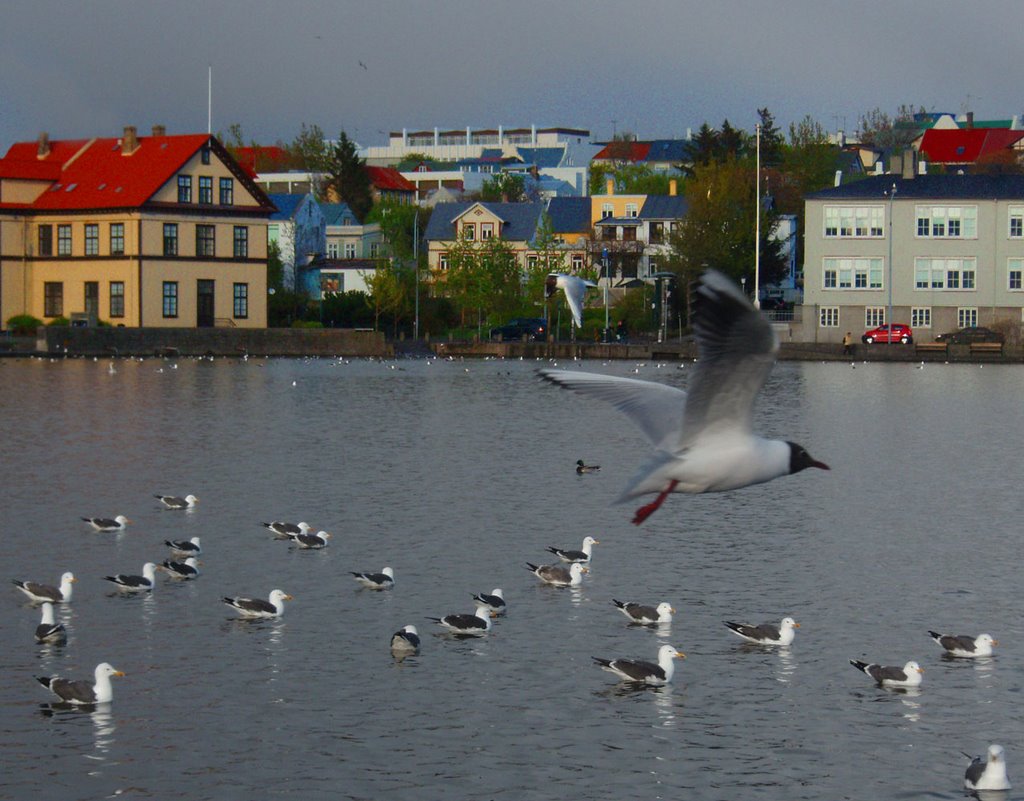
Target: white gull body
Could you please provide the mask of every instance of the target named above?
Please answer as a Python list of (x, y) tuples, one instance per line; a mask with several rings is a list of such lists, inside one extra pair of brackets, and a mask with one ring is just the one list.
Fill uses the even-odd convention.
[(558, 289), (562, 289), (568, 303), (573, 319), (574, 324), (579, 329), (582, 325), (582, 314), (584, 297), (588, 287), (597, 287), (596, 283), (570, 274), (554, 273), (549, 273), (546, 279), (545, 290), (545, 297), (550, 298), (556, 293)]
[(964, 785), (966, 790), (985, 790), (998, 791), (1011, 789), (1011, 784), (1008, 778), (1004, 750), (1001, 745), (991, 744), (987, 752), (987, 761), (983, 761), (980, 757), (975, 757), (967, 769), (965, 774)]

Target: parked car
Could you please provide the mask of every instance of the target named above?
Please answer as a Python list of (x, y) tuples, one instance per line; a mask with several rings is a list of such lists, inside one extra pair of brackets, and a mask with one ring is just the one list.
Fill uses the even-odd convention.
[(896, 323), (897, 324), (884, 324), (873, 329), (866, 331), (862, 336), (862, 342), (866, 344), (879, 343), (899, 342), (903, 344), (908, 344), (913, 342), (913, 336), (911, 328), (908, 325)]
[(541, 318), (515, 318), (503, 326), (491, 329), (490, 333), (491, 339), (499, 339), (500, 341), (519, 340), (524, 336), (531, 340), (542, 341), (546, 338), (547, 330), (547, 321)]
[(1005, 340), (1003, 335), (986, 327), (974, 326), (963, 328), (957, 331), (949, 332), (936, 336), (936, 342), (945, 342), (951, 344), (968, 344), (978, 342), (988, 342), (1001, 343)]

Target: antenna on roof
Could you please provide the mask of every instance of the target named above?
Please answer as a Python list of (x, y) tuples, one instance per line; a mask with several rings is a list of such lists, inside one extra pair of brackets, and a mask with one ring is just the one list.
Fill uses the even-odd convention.
[(212, 64), (208, 66), (208, 122), (207, 133), (212, 135)]

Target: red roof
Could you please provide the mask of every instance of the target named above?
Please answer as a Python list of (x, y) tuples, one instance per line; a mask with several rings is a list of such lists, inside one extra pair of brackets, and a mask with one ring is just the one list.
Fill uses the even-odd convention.
[(920, 149), (933, 163), (973, 163), (986, 156), (1011, 148), (1024, 138), (1024, 131), (990, 128), (954, 129), (932, 129), (925, 131)]
[(368, 166), (366, 169), (371, 182), (380, 191), (402, 191), (414, 193), (416, 189), (415, 185), (403, 177), (397, 169), (390, 167), (378, 167)]
[(35, 160), (24, 160), (7, 158), (0, 160), (0, 178), (45, 181), (51, 182), (58, 180), (60, 173), (60, 164), (46, 163)]
[(50, 153), (42, 159), (37, 158), (37, 142), (22, 142), (12, 145), (4, 159), (0, 160), (0, 175), (24, 162), (34, 162), (40, 170), (58, 170), (57, 174), (49, 179), (57, 181), (29, 207), (36, 210), (65, 210), (137, 207), (148, 201), (211, 138), (205, 134), (167, 136), (144, 136), (138, 138), (139, 146), (129, 155), (122, 155), (121, 138), (98, 138), (90, 140), (67, 140), (50, 142)]
[[(613, 142), (607, 145), (594, 156), (592, 160), (606, 160), (638, 162), (647, 160), (652, 143), (636, 142)], [(628, 149), (623, 146), (628, 144)]]
[(240, 147), (234, 150), (236, 159), (240, 166), (254, 177), (261, 171), (266, 172), (282, 171), (289, 168), (292, 157), (284, 147), (275, 146), (262, 146)]

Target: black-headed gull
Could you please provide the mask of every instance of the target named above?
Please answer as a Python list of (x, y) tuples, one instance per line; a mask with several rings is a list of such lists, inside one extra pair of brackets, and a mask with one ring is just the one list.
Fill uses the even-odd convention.
[(693, 287), (693, 320), (699, 358), (687, 391), (654, 382), (582, 372), (543, 369), (538, 372), (545, 380), (611, 403), (636, 423), (656, 448), (650, 459), (641, 467), (619, 498), (619, 502), (657, 492), (656, 500), (637, 509), (632, 523), (639, 524), (657, 510), (671, 492), (698, 493), (733, 490), (811, 468), (829, 469), (827, 465), (812, 458), (803, 447), (793, 442), (765, 439), (753, 433), (753, 404), (775, 361), (779, 344), (773, 329), (733, 282), (717, 271), (707, 271)]
[(935, 642), (943, 648), (948, 656), (970, 658), (991, 656), (993, 647), (998, 645), (998, 641), (993, 638), (990, 634), (984, 633), (974, 637), (966, 635), (945, 635), (929, 630), (929, 634)]
[(988, 790), (999, 791), (1012, 789), (1007, 774), (1004, 749), (1000, 744), (990, 744), (987, 753), (988, 761), (983, 761), (981, 757), (974, 757), (965, 773), (964, 786), (966, 790)]
[(576, 327), (582, 327), (582, 318), (583, 302), (587, 287), (597, 287), (594, 282), (573, 275), (558, 273), (549, 273), (546, 278), (545, 289), (545, 297), (550, 298), (556, 293), (558, 289), (562, 289), (566, 298)]
[(686, 658), (684, 654), (671, 645), (663, 645), (659, 650), (657, 664), (645, 661), (619, 658), (609, 660), (593, 657), (594, 661), (604, 669), (618, 676), (625, 681), (640, 684), (659, 686), (669, 683), (672, 679), (674, 672), (674, 658)]

